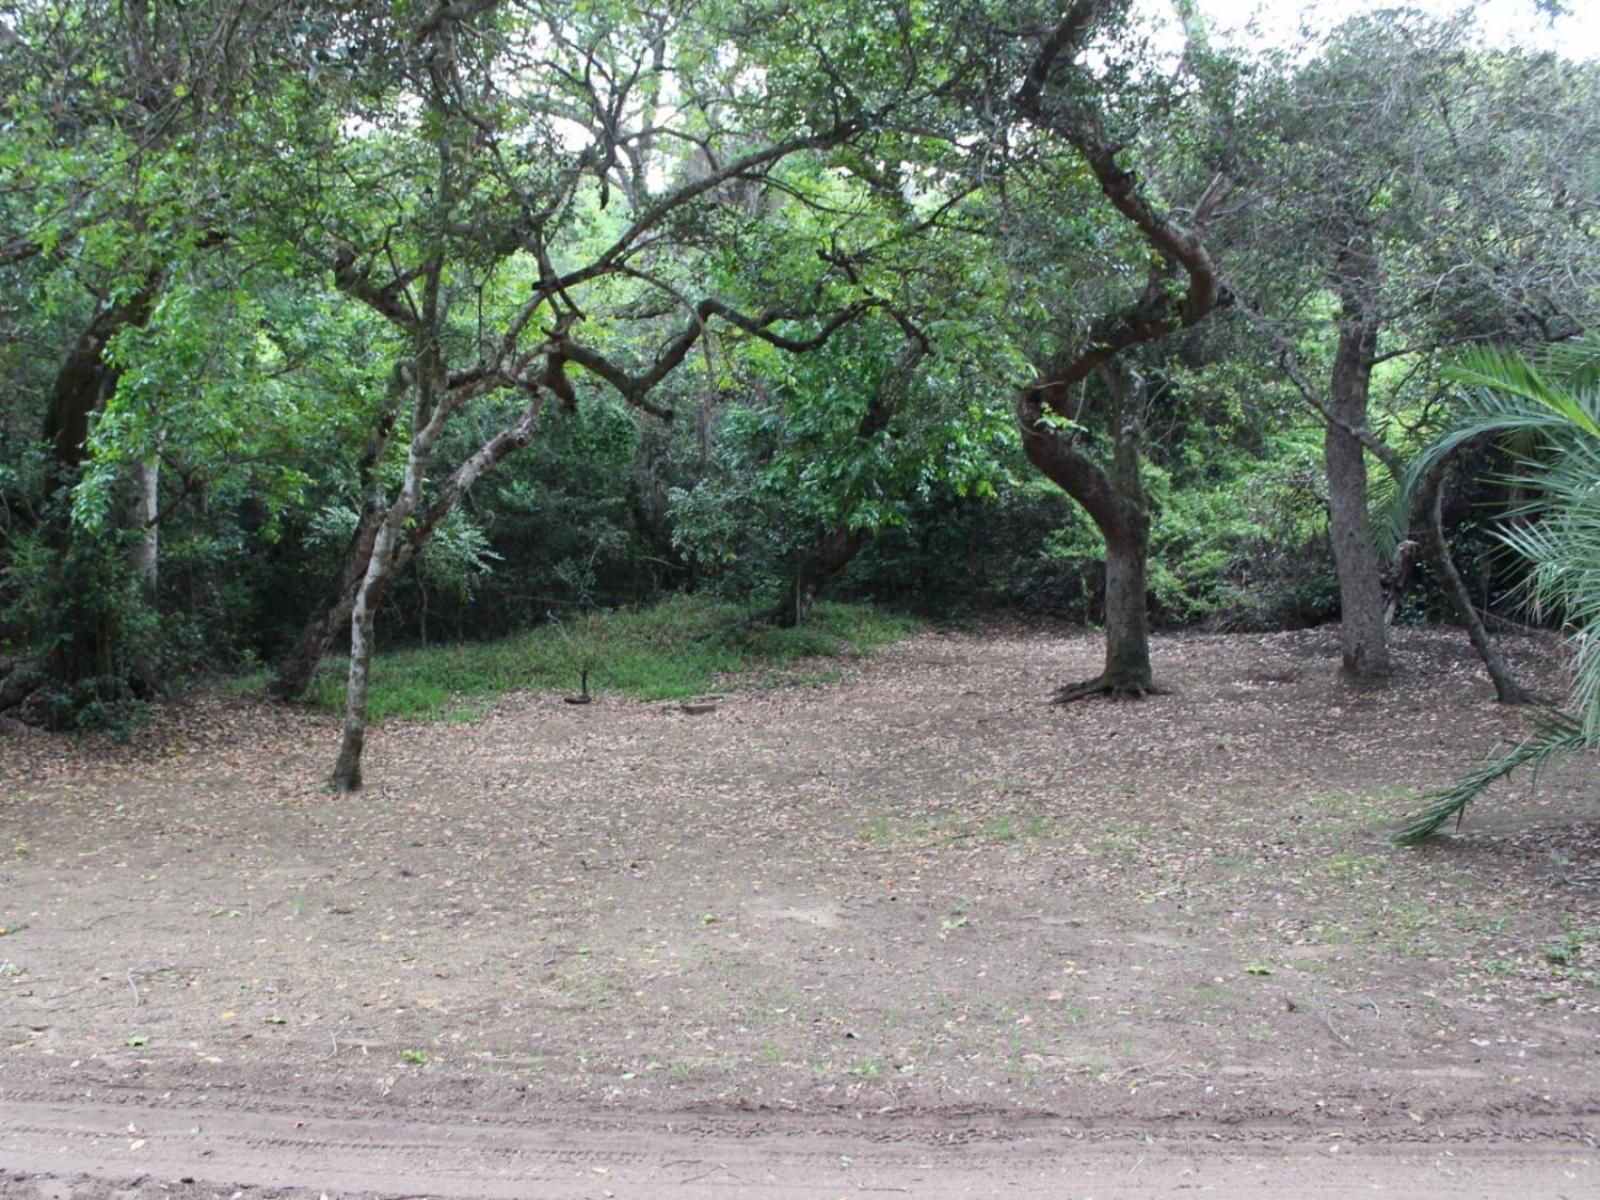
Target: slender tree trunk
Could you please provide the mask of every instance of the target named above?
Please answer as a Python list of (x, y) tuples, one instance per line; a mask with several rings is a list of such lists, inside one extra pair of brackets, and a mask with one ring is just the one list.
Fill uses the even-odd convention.
[(383, 509), (364, 505), (357, 526), (346, 548), (339, 574), (322, 601), (308, 619), (294, 645), (276, 666), (270, 690), (276, 699), (287, 702), (299, 699), (309, 687), (322, 658), (342, 625), (350, 619), (383, 517)]
[[(418, 504), (430, 456), (454, 407), (438, 347), (440, 259), (435, 258), (427, 267), (424, 304), (425, 318), (415, 359), (396, 372), (397, 383), (410, 385), (414, 397), (407, 459), (399, 493), (387, 507), (376, 535), (351, 612), (351, 647), (343, 738), (331, 781), (340, 791), (353, 792), (362, 786), (362, 764), (375, 619), (384, 586), (392, 574), (403, 528)], [(374, 470), (370, 477), (367, 507), (384, 507), (385, 491)]]
[(1329, 493), (1329, 528), (1340, 591), (1342, 672), (1353, 680), (1377, 680), (1389, 675), (1392, 669), (1387, 640), (1381, 563), (1370, 524), (1367, 468), (1363, 443), (1348, 431), (1366, 428), (1372, 369), (1376, 353), (1376, 320), (1371, 310), (1377, 285), (1377, 262), (1366, 234), (1354, 237), (1340, 255), (1338, 286), (1341, 302), (1339, 333), (1328, 404), (1332, 419), (1325, 424), (1325, 463)]
[(799, 558), (791, 574), (783, 598), (773, 615), (773, 622), (780, 627), (791, 628), (804, 624), (814, 604), (828, 584), (844, 570), (867, 543), (866, 531), (839, 530), (817, 542)]
[[(340, 573), (321, 605), (311, 614), (295, 645), (278, 666), (272, 687), (274, 697), (286, 702), (302, 697), (339, 628), (353, 617), (358, 596), (384, 517), (383, 497), (369, 488), (369, 499), (363, 507), (361, 521), (346, 550)], [(471, 485), (506, 457), (529, 443), (535, 434), (544, 402), (544, 392), (532, 389), (526, 407), (513, 424), (498, 432), (454, 470), (420, 519), (411, 524), (395, 551), (390, 576), (403, 569), (419, 554)], [(364, 456), (363, 480), (367, 482), (389, 434), (384, 428), (377, 449), (371, 442)]]
[(1450, 461), (1446, 457), (1422, 479), (1414, 510), (1420, 515), (1425, 544), (1442, 586), (1457, 616), (1482, 660), (1496, 692), (1497, 702), (1504, 704), (1527, 704), (1533, 699), (1519, 686), (1498, 647), (1492, 639), (1472, 600), (1471, 594), (1454, 563), (1444, 531), (1442, 512), (1442, 483)]
[(159, 579), (159, 502), (160, 458), (151, 456), (135, 464), (132, 473), (134, 495), (130, 513), (130, 523), (135, 539), (129, 553), (130, 566), (139, 584), (145, 602), (152, 607), (156, 604)]
[(351, 650), (345, 719), (341, 744), (332, 779), (334, 786), (343, 792), (355, 792), (363, 786), (362, 765), (376, 611), (389, 570), (385, 562), (389, 555), (375, 546), (368, 572), (356, 597), (351, 617)]

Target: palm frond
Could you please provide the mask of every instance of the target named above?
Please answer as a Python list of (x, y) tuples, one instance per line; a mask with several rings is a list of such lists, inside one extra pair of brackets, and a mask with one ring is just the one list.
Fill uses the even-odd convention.
[(1549, 710), (1536, 716), (1534, 733), (1502, 756), (1478, 763), (1460, 782), (1431, 794), (1428, 805), (1394, 835), (1397, 842), (1412, 845), (1440, 829), (1495, 782), (1526, 766), (1537, 770), (1552, 757), (1600, 746), (1600, 339), (1548, 351), (1539, 367), (1517, 354), (1481, 347), (1467, 352), (1450, 376), (1468, 387), (1455, 425), (1419, 457), (1406, 476), (1405, 494), (1412, 495), (1427, 471), (1466, 442), (1485, 435), (1498, 437), (1517, 463), (1516, 482), (1527, 487), (1527, 499), (1510, 512), (1495, 533), (1500, 542), (1524, 560), (1528, 569), (1521, 586), (1525, 601), (1539, 616), (1555, 618), (1571, 630), (1576, 656), (1570, 713)]
[(1582, 749), (1586, 743), (1581, 722), (1566, 713), (1548, 709), (1534, 717), (1536, 732), (1502, 756), (1481, 761), (1464, 777), (1452, 785), (1429, 794), (1427, 805), (1393, 836), (1395, 843), (1412, 846), (1435, 833), (1453, 818), (1460, 819), (1468, 805), (1495, 783), (1524, 767), (1532, 767), (1535, 772), (1551, 758)]
[(1587, 392), (1600, 388), (1600, 337), (1590, 337), (1556, 344), (1547, 348), (1541, 358), (1546, 374), (1562, 381), (1564, 387), (1574, 391)]
[[(1464, 352), (1458, 364), (1446, 370), (1446, 377), (1476, 390), (1477, 394), (1505, 400), (1519, 399), (1554, 412), (1591, 436), (1600, 437), (1600, 414), (1595, 411), (1592, 389), (1576, 386), (1566, 379), (1548, 378), (1531, 362), (1522, 355), (1489, 347), (1474, 347)], [(1586, 357), (1573, 366), (1582, 376), (1592, 370)]]

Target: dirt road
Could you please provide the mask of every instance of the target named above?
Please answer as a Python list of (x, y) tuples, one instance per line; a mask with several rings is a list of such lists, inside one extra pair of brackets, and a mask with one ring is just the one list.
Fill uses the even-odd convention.
[(528, 1117), (514, 1123), (441, 1115), (426, 1120), (352, 1115), (323, 1107), (197, 1108), (132, 1102), (0, 1101), (0, 1154), (12, 1179), (0, 1181), (0, 1195), (31, 1198), (196, 1197), (402, 1196), (496, 1200), (602, 1200), (609, 1197), (775, 1200), (792, 1197), (1048, 1197), (1054, 1200), (1128, 1200), (1181, 1195), (1330, 1197), (1388, 1195), (1414, 1200), (1512, 1196), (1572, 1200), (1600, 1195), (1600, 1155), (1572, 1121), (1491, 1133), (1462, 1126), (1421, 1139), (1394, 1129), (1352, 1139), (1337, 1131), (1186, 1125), (1139, 1129), (1100, 1128), (1041, 1118), (835, 1120), (730, 1114), (641, 1119), (618, 1115)]

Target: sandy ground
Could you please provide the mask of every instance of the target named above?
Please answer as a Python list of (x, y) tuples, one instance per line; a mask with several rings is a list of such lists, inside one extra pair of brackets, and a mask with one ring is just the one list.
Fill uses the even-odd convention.
[[(705, 715), (611, 699), (577, 710), (550, 696), (515, 696), (476, 724), (386, 724), (372, 739), (367, 792), (342, 799), (320, 789), (338, 737), (331, 719), (216, 695), (171, 708), (135, 746), (34, 735), (0, 737), (0, 1195), (26, 1197), (722, 1197), (1295, 1195), (1586, 1196), (1600, 1194), (1600, 787), (1591, 761), (1485, 799), (1456, 836), (1400, 851), (1385, 836), (1427, 788), (1518, 731), (1455, 634), (1404, 632), (1396, 685), (1374, 692), (1341, 687), (1328, 633), (1160, 639), (1157, 670), (1174, 691), (1139, 703), (1044, 704), (1053, 686), (1095, 672), (1095, 640), (1043, 629), (913, 636), (819, 687), (733, 693)], [(1518, 669), (1549, 690), (1561, 682), (1537, 644), (1515, 644)]]

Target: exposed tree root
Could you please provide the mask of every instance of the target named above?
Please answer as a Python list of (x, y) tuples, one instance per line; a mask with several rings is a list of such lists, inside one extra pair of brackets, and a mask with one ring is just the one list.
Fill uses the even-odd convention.
[(1150, 695), (1167, 694), (1169, 690), (1146, 680), (1112, 679), (1103, 674), (1075, 684), (1064, 685), (1055, 691), (1052, 703), (1065, 704), (1093, 696), (1103, 695), (1115, 700), (1138, 700)]

